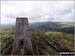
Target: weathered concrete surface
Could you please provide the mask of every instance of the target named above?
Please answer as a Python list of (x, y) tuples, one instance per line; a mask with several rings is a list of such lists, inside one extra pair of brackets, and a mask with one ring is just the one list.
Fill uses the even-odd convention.
[(13, 54), (16, 55), (33, 55), (32, 42), (31, 44), (30, 31), (28, 22), (28, 18), (17, 18), (16, 21), (15, 36), (14, 41), (14, 49)]

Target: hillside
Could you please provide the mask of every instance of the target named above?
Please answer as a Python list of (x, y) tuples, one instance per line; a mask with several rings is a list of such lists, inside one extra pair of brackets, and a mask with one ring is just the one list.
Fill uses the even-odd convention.
[[(69, 51), (67, 52), (74, 51), (74, 36), (70, 34), (66, 34), (61, 32), (48, 32), (42, 33), (34, 31), (31, 31), (31, 36), (32, 44), (35, 56), (36, 55), (49, 55), (54, 54), (52, 55), (57, 54), (61, 53), (59, 52), (64, 52)], [(1, 40), (0, 38), (1, 42), (0, 44), (1, 46), (1, 54), (4, 55), (12, 55), (13, 53), (13, 45), (14, 35), (14, 31), (13, 30), (9, 30), (7, 31), (1, 31)]]
[[(59, 52), (64, 52), (68, 51), (69, 52), (74, 51), (74, 26), (75, 24), (72, 22), (66, 22), (68, 23), (64, 22), (66, 23), (60, 22), (38, 22), (40, 23), (36, 23), (30, 24), (31, 36), (32, 43), (35, 56), (36, 55), (46, 55), (51, 54), (49, 55), (54, 54), (52, 55), (57, 54), (61, 53)], [(1, 25), (0, 31), (1, 29), (0, 33), (1, 31), (1, 40), (0, 38), (1, 42), (0, 41), (1, 48), (1, 54), (4, 55), (12, 55), (13, 53), (13, 46), (14, 34), (15, 26), (13, 25), (3, 25), (2, 27)]]

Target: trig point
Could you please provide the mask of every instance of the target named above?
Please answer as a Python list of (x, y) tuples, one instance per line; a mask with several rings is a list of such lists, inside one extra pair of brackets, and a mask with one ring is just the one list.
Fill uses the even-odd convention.
[(13, 54), (16, 55), (33, 55), (32, 42), (31, 44), (30, 31), (28, 22), (28, 18), (24, 17), (26, 18), (22, 17), (18, 17), (17, 19), (16, 17), (16, 25), (15, 34), (14, 43), (14, 47)]

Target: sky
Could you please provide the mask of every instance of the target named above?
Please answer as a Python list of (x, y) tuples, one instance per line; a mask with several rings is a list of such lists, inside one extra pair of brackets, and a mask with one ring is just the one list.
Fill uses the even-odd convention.
[(75, 20), (74, 15), (74, 9), (75, 11), (74, 5), (74, 1), (1, 1), (1, 24), (8, 24), (15, 23), (16, 22), (16, 18), (19, 17), (28, 17), (28, 19), (30, 23), (37, 22), (74, 22), (74, 18)]

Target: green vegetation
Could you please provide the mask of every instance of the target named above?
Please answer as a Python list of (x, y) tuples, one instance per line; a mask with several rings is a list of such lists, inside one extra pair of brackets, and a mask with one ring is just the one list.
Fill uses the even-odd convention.
[(61, 32), (47, 32), (45, 33), (48, 37), (52, 38), (57, 41), (60, 42), (68, 48), (69, 50), (73, 51), (74, 49), (73, 50), (74, 46), (74, 36), (70, 34), (66, 34)]
[[(65, 51), (63, 52), (68, 51), (74, 51), (74, 36), (70, 34), (66, 34), (61, 32), (47, 32), (43, 33), (35, 31), (31, 31), (31, 37), (33, 48), (35, 55), (43, 55), (47, 54), (45, 55), (51, 54), (49, 55), (53, 54), (57, 54), (62, 51)], [(13, 53), (13, 45), (14, 35), (14, 31), (13, 30), (9, 30), (7, 31), (1, 31), (1, 39), (0, 40), (1, 40), (0, 44), (1, 42), (0, 46), (1, 44), (1, 54), (4, 55), (12, 55)]]

